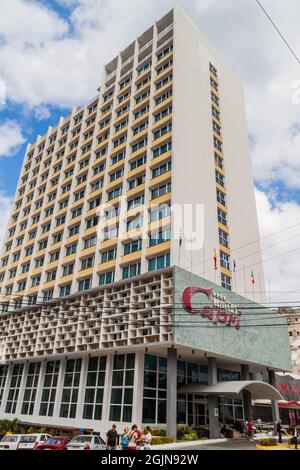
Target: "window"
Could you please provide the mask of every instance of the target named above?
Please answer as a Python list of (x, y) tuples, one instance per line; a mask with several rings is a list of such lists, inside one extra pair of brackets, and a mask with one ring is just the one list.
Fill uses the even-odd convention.
[(69, 284), (62, 286), (60, 289), (60, 297), (64, 297), (70, 294), (71, 290), (71, 284)]
[(49, 416), (49, 417), (53, 416), (56, 395), (58, 380), (60, 365), (60, 361), (51, 361), (47, 362), (42, 393), (40, 409), (39, 414), (41, 416)]
[(121, 169), (115, 172), (110, 175), (110, 182), (112, 182), (122, 177), (124, 173), (124, 168), (121, 168)]
[(114, 198), (118, 197), (122, 195), (122, 186), (108, 193), (108, 199), (109, 201), (114, 199)]
[(69, 256), (76, 253), (77, 247), (77, 243), (71, 245), (66, 248), (66, 256)]
[(92, 218), (87, 220), (86, 223), (86, 228), (89, 229), (98, 225), (99, 219), (99, 217), (94, 217)]
[(171, 171), (172, 166), (171, 162), (169, 162), (159, 167), (155, 168), (152, 172), (152, 178), (154, 178), (158, 177), (167, 172)]
[(43, 301), (45, 302), (51, 300), (53, 297), (53, 292), (54, 294), (53, 290), (48, 290), (50, 291), (44, 291), (43, 294)]
[(143, 250), (142, 249), (142, 241), (143, 240), (139, 239), (125, 245), (124, 246), (124, 255), (128, 255), (135, 252)]
[(90, 258), (86, 258), (82, 260), (81, 261), (81, 269), (82, 271), (88, 269), (92, 268), (94, 264), (94, 257), (88, 257)]
[(60, 250), (58, 250), (56, 251), (52, 253), (51, 252), (50, 258), (50, 262), (53, 262), (59, 260), (60, 252)]
[(223, 175), (218, 171), (216, 169), (215, 174), (216, 180), (217, 184), (218, 184), (223, 187), (225, 187), (225, 179)]
[(151, 271), (159, 270), (165, 268), (170, 267), (170, 254), (165, 254), (167, 255), (160, 256), (156, 258), (153, 258), (149, 260), (148, 270)]
[(163, 145), (159, 147), (153, 151), (153, 158), (156, 158), (172, 150), (172, 143), (170, 142), (168, 143)]
[(227, 270), (230, 270), (230, 256), (222, 251), (220, 251), (220, 263), (221, 267), (222, 267)]
[(231, 291), (232, 289), (232, 284), (231, 286), (232, 281), (231, 277), (228, 276), (223, 273), (221, 273), (221, 283), (222, 287), (226, 289)]
[(170, 106), (168, 107), (164, 110), (155, 115), (155, 122), (157, 122), (162, 119), (168, 115), (172, 113), (173, 109), (172, 110), (172, 106)]
[(169, 228), (162, 230), (159, 232), (155, 234), (151, 234), (149, 237), (149, 246), (152, 247), (170, 240), (171, 238), (171, 229)]
[(31, 285), (32, 287), (36, 287), (40, 285), (41, 278), (40, 274), (39, 276), (36, 276), (32, 278), (32, 282)]
[(133, 392), (134, 380), (135, 354), (128, 354), (126, 355), (115, 355), (114, 358), (111, 393), (110, 405), (109, 420), (115, 422), (121, 422), (130, 423), (132, 419)]
[(225, 212), (218, 208), (217, 210), (218, 216), (218, 222), (221, 224), (225, 226), (227, 226), (227, 216)]
[(137, 197), (129, 201), (128, 200), (127, 206), (127, 210), (129, 210), (135, 208), (144, 204), (144, 199), (145, 199), (144, 195)]
[(42, 257), (38, 259), (37, 258), (35, 265), (36, 268), (42, 267), (44, 264), (45, 259), (46, 258)]
[(80, 229), (80, 225), (76, 225), (76, 226), (70, 228), (69, 231), (69, 237), (71, 237), (77, 234), (79, 234)]
[(86, 382), (84, 403), (83, 414), (83, 419), (98, 420), (100, 421), (102, 418), (102, 411), (104, 391), (105, 382), (106, 362), (106, 356), (102, 357), (90, 357), (89, 360), (87, 376)]
[(47, 282), (54, 281), (55, 281), (56, 277), (56, 272), (58, 271), (54, 270), (56, 271), (49, 271), (47, 274), (47, 278), (46, 276)]
[(219, 240), (220, 244), (227, 248), (229, 248), (229, 237), (228, 233), (227, 233), (221, 229), (219, 229)]
[(111, 249), (113, 250), (109, 250), (102, 253), (101, 258), (101, 263), (105, 263), (113, 260), (116, 259), (116, 255), (117, 251), (116, 249)]
[(114, 271), (109, 271), (111, 272), (104, 273), (99, 276), (99, 283), (100, 287), (102, 285), (112, 284), (110, 283), (114, 282)]
[(145, 175), (141, 176), (140, 176), (128, 182), (128, 186), (129, 190), (131, 190), (141, 185), (145, 182)]
[(59, 233), (53, 236), (53, 244), (55, 244), (61, 242), (63, 237), (63, 232)]
[(111, 158), (111, 164), (113, 165), (117, 163), (125, 158), (126, 152), (124, 151), (116, 155)]
[[(0, 365), (0, 407), (2, 402), (5, 387), (6, 383), (7, 376), (8, 372), (8, 366), (6, 365)], [(2, 311), (3, 313), (3, 308)]]
[(224, 168), (223, 159), (224, 158), (220, 157), (216, 152), (215, 155), (215, 162), (218, 167), (222, 169)]
[(104, 234), (104, 241), (112, 239), (118, 237), (118, 234), (119, 230), (117, 226), (116, 228), (107, 229), (105, 230), (103, 236)]
[(94, 175), (96, 175), (104, 171), (105, 171), (105, 164), (103, 164), (96, 166), (94, 169)]
[(147, 145), (148, 141), (148, 139), (146, 138), (144, 139), (143, 139), (136, 144), (132, 146), (132, 153), (134, 153), (141, 149), (142, 148), (143, 148)]
[(122, 278), (124, 279), (128, 279), (129, 278), (134, 277), (140, 274), (141, 270), (141, 264), (139, 263), (124, 267), (123, 270)]
[(158, 198), (165, 194), (170, 193), (171, 191), (171, 183), (168, 183), (151, 191), (151, 199), (153, 200)]
[(5, 409), (5, 413), (12, 414), (16, 413), (16, 408), (18, 401), (19, 394), (23, 372), (24, 364), (14, 364), (13, 368), (8, 396)]
[(65, 224), (66, 218), (66, 216), (62, 216), (62, 217), (57, 218), (56, 222), (56, 226), (59, 226)]
[(135, 229), (140, 228), (143, 226), (143, 216), (140, 216), (139, 214), (139, 216), (127, 222), (126, 229), (127, 232)]
[(218, 189), (216, 190), (217, 200), (218, 202), (225, 207), (226, 207), (226, 198), (225, 194)]
[(168, 75), (166, 78), (165, 78), (161, 80), (156, 83), (156, 90), (158, 90), (173, 80), (173, 74)]
[(169, 98), (172, 97), (172, 89), (171, 89), (167, 92), (162, 94), (155, 100), (155, 104), (156, 106), (163, 102)]
[(95, 246), (97, 242), (97, 236), (93, 236), (95, 237), (92, 237), (88, 239), (84, 240), (84, 249), (85, 249)]
[(167, 387), (167, 359), (151, 355), (145, 354), (144, 379), (143, 402), (143, 423), (151, 424), (158, 423), (166, 424), (166, 409)]
[(132, 171), (141, 166), (145, 164), (146, 164), (147, 160), (147, 156), (143, 156), (145, 157), (140, 158), (137, 160), (136, 160), (132, 163), (131, 163), (130, 167), (130, 171)]
[(78, 208), (72, 211), (72, 219), (73, 219), (82, 215), (82, 207), (81, 207), (79, 208)]
[(158, 61), (167, 55), (172, 51), (173, 51), (173, 46), (171, 43), (171, 45), (158, 54)]
[(73, 274), (74, 268), (74, 264), (70, 264), (63, 267), (63, 277), (68, 276)]
[(29, 366), (26, 382), (24, 394), (21, 414), (26, 415), (33, 415), (35, 401), (38, 388), (38, 383), (40, 372), (41, 364), (39, 361), (34, 363), (30, 363)]
[(87, 278), (89, 279), (80, 280), (78, 284), (78, 289), (79, 291), (83, 291), (87, 290), (91, 288), (92, 280), (91, 278)]
[(150, 223), (155, 222), (169, 216), (171, 213), (171, 208), (170, 206), (166, 204), (167, 205), (162, 205), (157, 209), (151, 212), (150, 215)]

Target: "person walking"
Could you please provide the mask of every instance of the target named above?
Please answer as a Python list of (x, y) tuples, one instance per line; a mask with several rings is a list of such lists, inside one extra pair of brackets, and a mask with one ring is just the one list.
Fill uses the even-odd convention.
[(129, 440), (129, 436), (130, 432), (129, 427), (125, 427), (124, 430), (124, 431), (121, 437), (121, 446), (122, 450), (127, 450), (128, 448)]
[(278, 436), (278, 443), (282, 443), (282, 427), (280, 419), (277, 423), (276, 432), (277, 430)]
[(106, 446), (107, 450), (116, 450), (118, 445), (118, 436), (117, 429), (115, 424), (113, 424), (111, 429), (107, 432)]
[(293, 443), (295, 446), (295, 448), (293, 449), (297, 450), (298, 448), (298, 439), (299, 427), (296, 425), (294, 428)]
[(144, 439), (144, 450), (151, 450), (151, 444), (152, 438), (151, 429), (148, 425), (145, 430), (146, 431), (143, 437)]
[(256, 422), (257, 426), (258, 433), (261, 433), (262, 431), (262, 419), (261, 421), (260, 417), (258, 417)]
[(249, 419), (247, 423), (247, 428), (249, 440), (252, 440), (253, 430), (253, 423), (251, 419)]
[(137, 425), (133, 425), (129, 434), (128, 445), (127, 449), (130, 450), (138, 450), (138, 443), (137, 445), (138, 440)]

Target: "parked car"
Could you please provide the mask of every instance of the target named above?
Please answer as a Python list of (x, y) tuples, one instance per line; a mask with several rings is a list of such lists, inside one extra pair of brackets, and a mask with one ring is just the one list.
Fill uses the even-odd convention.
[(6, 434), (2, 439), (0, 443), (0, 450), (17, 450), (21, 437), (25, 436), (21, 434)]
[(51, 437), (49, 438), (42, 444), (37, 447), (37, 450), (43, 451), (46, 450), (67, 450), (67, 445), (70, 441), (70, 437), (66, 436), (54, 436), (56, 437)]
[(96, 435), (81, 435), (74, 437), (67, 445), (67, 449), (70, 450), (105, 450), (106, 448), (105, 443), (101, 437)]
[(47, 439), (51, 438), (51, 436), (47, 434), (29, 434), (27, 435), (22, 435), (18, 445), (18, 450), (36, 450), (38, 446), (42, 445)]

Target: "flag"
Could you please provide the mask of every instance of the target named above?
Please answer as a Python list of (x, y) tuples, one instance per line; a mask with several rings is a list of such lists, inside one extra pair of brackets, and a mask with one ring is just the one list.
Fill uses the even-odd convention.
[(255, 284), (255, 280), (254, 275), (252, 270), (251, 273), (251, 279), (253, 286)]
[(179, 240), (179, 247), (183, 246), (182, 245), (182, 235), (180, 231)]
[(233, 271), (235, 274), (236, 270), (236, 262), (237, 261), (233, 260)]
[(218, 269), (217, 262), (217, 253), (215, 249), (214, 250), (214, 270), (217, 270)]

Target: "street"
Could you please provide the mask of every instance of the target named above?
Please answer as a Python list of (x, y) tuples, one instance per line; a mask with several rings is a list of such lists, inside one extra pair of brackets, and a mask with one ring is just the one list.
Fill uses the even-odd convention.
[(195, 446), (184, 446), (180, 447), (180, 450), (206, 450), (213, 451), (222, 450), (222, 451), (226, 450), (230, 451), (235, 450), (239, 451), (242, 450), (256, 450), (255, 446), (258, 442), (250, 442), (246, 440), (229, 440), (231, 441), (210, 444), (198, 445), (200, 444), (195, 444)]

